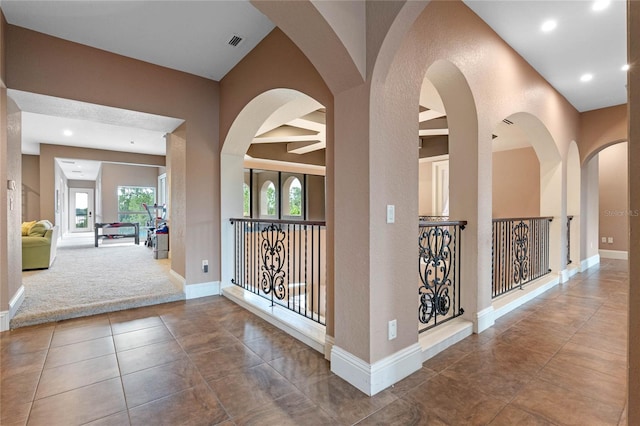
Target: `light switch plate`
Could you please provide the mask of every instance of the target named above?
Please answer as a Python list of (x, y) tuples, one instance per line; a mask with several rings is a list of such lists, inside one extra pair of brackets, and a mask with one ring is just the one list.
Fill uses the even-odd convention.
[(387, 205), (387, 223), (394, 223), (395, 221), (395, 206), (393, 205)]

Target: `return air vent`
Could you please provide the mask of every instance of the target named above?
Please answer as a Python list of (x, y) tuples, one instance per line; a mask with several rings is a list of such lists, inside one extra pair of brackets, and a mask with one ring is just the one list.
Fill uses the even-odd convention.
[(239, 36), (234, 34), (228, 42), (229, 45), (233, 47), (238, 47), (243, 40), (243, 38)]
[(507, 119), (503, 119), (502, 121), (504, 121), (502, 122), (508, 125), (512, 125), (515, 124), (511, 121)]
[(72, 173), (82, 173), (82, 171), (74, 170), (73, 169)]
[(69, 160), (61, 160), (62, 163), (69, 164), (75, 164), (75, 161)]

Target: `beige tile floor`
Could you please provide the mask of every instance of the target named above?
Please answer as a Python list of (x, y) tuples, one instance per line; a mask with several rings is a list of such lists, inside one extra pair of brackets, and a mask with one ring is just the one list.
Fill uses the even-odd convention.
[(625, 261), (604, 261), (600, 268), (580, 274), (499, 320), (493, 329), (471, 336), (425, 363), (421, 370), (370, 399), (333, 374), (323, 356), (220, 296), (119, 312), (1, 333), (1, 425), (214, 425), (468, 425), (625, 425), (626, 324), (628, 275)]

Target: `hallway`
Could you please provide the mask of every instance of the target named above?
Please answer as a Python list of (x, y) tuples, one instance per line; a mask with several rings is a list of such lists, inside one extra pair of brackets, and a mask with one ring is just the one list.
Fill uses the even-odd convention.
[(106, 314), (0, 333), (2, 425), (66, 425), (90, 423), (104, 425), (148, 424), (303, 425), (352, 424), (505, 425), (524, 424), (547, 425), (625, 425), (628, 279), (627, 261), (603, 260), (600, 266), (578, 275), (497, 321), (496, 325), (479, 335), (473, 335), (426, 362), (421, 370), (370, 399), (330, 372), (329, 363), (316, 352), (224, 298), (211, 297)]

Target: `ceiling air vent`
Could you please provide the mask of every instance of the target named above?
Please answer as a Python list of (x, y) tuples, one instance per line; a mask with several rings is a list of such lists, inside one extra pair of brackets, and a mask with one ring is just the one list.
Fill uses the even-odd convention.
[(75, 164), (75, 161), (69, 160), (61, 160), (62, 163), (69, 164)]
[(515, 124), (511, 121), (507, 119), (503, 119), (502, 121), (504, 121), (502, 122), (508, 125), (512, 125)]
[(243, 40), (243, 38), (239, 36), (234, 34), (228, 42), (229, 45), (233, 47), (238, 47), (238, 46)]

